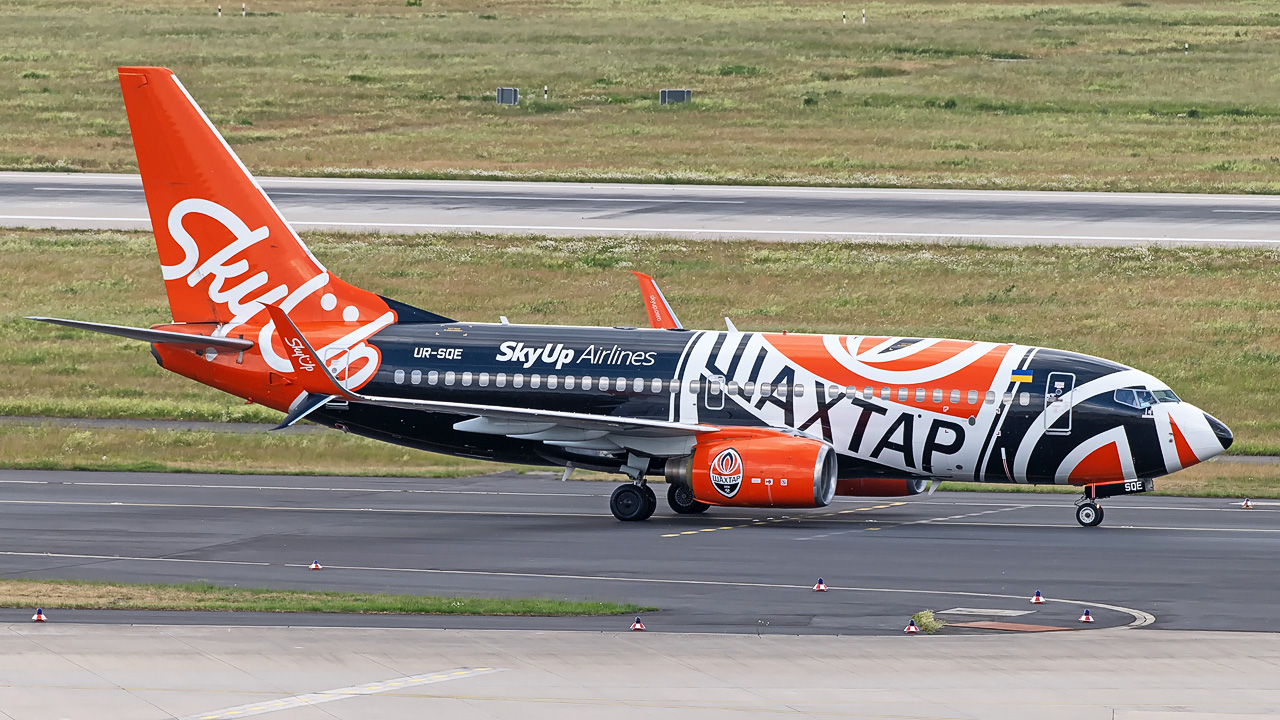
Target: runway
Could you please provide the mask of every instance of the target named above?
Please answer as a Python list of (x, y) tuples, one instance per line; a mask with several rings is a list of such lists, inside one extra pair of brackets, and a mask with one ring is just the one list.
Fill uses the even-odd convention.
[[(667, 236), (697, 239), (744, 238), (777, 241), (828, 240), (948, 241), (1020, 244), (1133, 245), (1163, 244), (1246, 247), (1280, 243), (1280, 197), (1266, 196), (867, 189), (742, 186), (655, 185), (295, 178), (263, 178), (260, 183), (296, 228), (406, 233), (444, 231), (562, 235)], [(0, 226), (29, 227), (140, 229), (151, 227), (139, 178), (131, 175), (0, 172)]]
[[(75, 578), (140, 582), (209, 581), (250, 586), (452, 595), (564, 597), (632, 602), (660, 609), (645, 616), (650, 631), (830, 635), (898, 635), (912, 613), (923, 609), (963, 611), (939, 615), (954, 623), (992, 621), (1074, 628), (1083, 609), (1092, 609), (1098, 628), (1129, 626), (1158, 629), (1255, 631), (1280, 629), (1280, 621), (1264, 609), (1274, 604), (1280, 579), (1269, 571), (1280, 548), (1280, 502), (1260, 502), (1250, 511), (1229, 500), (1135, 496), (1108, 501), (1105, 525), (1091, 530), (1075, 525), (1070, 496), (991, 493), (946, 493), (902, 499), (839, 499), (829, 508), (796, 511), (720, 509), (698, 516), (676, 516), (664, 507), (647, 523), (618, 524), (606, 509), (613, 483), (560, 481), (551, 475), (509, 473), (466, 479), (429, 479), (2, 471), (0, 480), (0, 576), (12, 578)], [(416, 618), (199, 615), (57, 611), (58, 622), (335, 624), (500, 629), (618, 631), (630, 618)], [(0, 623), (25, 621), (31, 610), (0, 610)], [(1034, 607), (1027, 600), (1038, 589), (1051, 601)], [(819, 576), (832, 587), (828, 594), (810, 591)], [(320, 573), (305, 570), (314, 559), (326, 566)], [(949, 628), (943, 632), (984, 633), (990, 630)]]

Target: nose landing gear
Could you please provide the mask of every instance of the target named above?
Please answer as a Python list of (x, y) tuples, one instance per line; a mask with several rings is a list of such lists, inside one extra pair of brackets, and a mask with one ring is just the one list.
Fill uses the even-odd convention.
[(1154, 482), (1150, 479), (1135, 479), (1108, 483), (1090, 484), (1084, 486), (1084, 494), (1076, 500), (1076, 519), (1079, 524), (1086, 527), (1095, 527), (1102, 523), (1104, 515), (1103, 508), (1098, 505), (1097, 500), (1115, 496), (1148, 492), (1154, 489)]
[(1085, 497), (1081, 497), (1076, 503), (1076, 518), (1078, 523), (1085, 527), (1094, 527), (1102, 523), (1104, 516), (1103, 508)]

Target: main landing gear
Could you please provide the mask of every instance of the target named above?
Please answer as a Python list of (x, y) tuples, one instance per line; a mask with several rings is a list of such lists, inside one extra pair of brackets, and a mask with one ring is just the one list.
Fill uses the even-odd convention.
[(1076, 500), (1076, 518), (1078, 523), (1085, 527), (1096, 527), (1102, 523), (1104, 516), (1103, 508), (1097, 503), (1099, 499), (1121, 495), (1134, 494), (1152, 491), (1154, 487), (1153, 479), (1136, 479), (1110, 483), (1086, 485), (1082, 496)]
[(639, 483), (631, 483), (618, 486), (611, 495), (610, 504), (610, 509), (615, 518), (625, 522), (646, 520), (653, 515), (657, 507), (657, 499), (653, 490), (641, 480)]

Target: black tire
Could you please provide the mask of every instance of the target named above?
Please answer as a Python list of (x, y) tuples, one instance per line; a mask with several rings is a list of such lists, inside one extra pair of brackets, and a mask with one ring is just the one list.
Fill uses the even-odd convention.
[[(644, 494), (639, 486), (628, 483), (617, 487), (610, 497), (610, 509), (613, 515), (620, 521), (629, 522), (642, 520), (648, 517), (645, 513), (650, 506)], [(653, 510), (649, 510), (650, 515)]]
[(1094, 503), (1090, 502), (1085, 502), (1077, 506), (1076, 511), (1076, 518), (1078, 523), (1085, 527), (1094, 527), (1099, 525), (1103, 522), (1104, 513), (1103, 509)]
[(657, 506), (657, 500), (655, 491), (647, 484), (640, 487), (645, 503), (645, 508), (639, 520), (647, 520), (655, 513)]
[(669, 484), (667, 494), (667, 501), (672, 510), (679, 514), (698, 514), (706, 511), (710, 506), (697, 500), (691, 488), (685, 485)]

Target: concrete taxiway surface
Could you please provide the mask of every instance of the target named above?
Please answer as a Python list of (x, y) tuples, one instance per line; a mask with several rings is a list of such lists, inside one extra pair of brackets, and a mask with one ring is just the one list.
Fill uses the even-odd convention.
[(272, 719), (346, 718), (400, 720), (424, 718), (536, 720), (542, 718), (756, 718), (783, 714), (816, 718), (982, 718), (992, 720), (1226, 720), (1280, 713), (1274, 679), (1280, 674), (1280, 635), (1118, 630), (993, 637), (903, 637), (863, 638), (637, 633), (557, 633), (419, 630), (46, 625), (0, 625), (0, 719), (105, 718), (208, 720), (262, 716)]
[[(1054, 243), (1104, 245), (1167, 243), (1221, 246), (1252, 246), (1280, 243), (1280, 198), (1263, 196), (813, 188), (781, 187), (278, 178), (263, 178), (262, 186), (297, 228), (420, 232), (446, 230), (563, 235), (659, 235), (698, 238), (751, 238), (769, 240), (951, 240), (1014, 244)], [(131, 175), (0, 172), (0, 226), (139, 229), (151, 227), (139, 178)]]
[[(1280, 577), (1269, 571), (1280, 551), (1280, 502), (1258, 501), (1250, 511), (1227, 499), (1133, 497), (1108, 500), (1103, 527), (1083, 529), (1074, 522), (1070, 495), (957, 493), (902, 499), (840, 499), (828, 508), (803, 511), (713, 509), (703, 516), (676, 516), (664, 507), (647, 523), (619, 524), (606, 509), (613, 483), (560, 481), (553, 476), (504, 474), (449, 480), (0, 471), (0, 576), (166, 582), (202, 579), (239, 585), (451, 595), (571, 597), (625, 601), (661, 609), (645, 616), (651, 631), (895, 635), (916, 610), (970, 610), (944, 615), (951, 622), (994, 620), (1072, 628), (1084, 608), (1092, 609), (1098, 628), (1129, 625), (1188, 630), (1278, 630), (1280, 619), (1262, 609), (1275, 603)], [(629, 619), (411, 618), (344, 618), (344, 624), (464, 628), (618, 630)], [(59, 612), (63, 622), (219, 622), (332, 624), (305, 618)], [(24, 621), (31, 609), (0, 610), (0, 622)], [(1040, 589), (1051, 603), (1032, 607), (1027, 598)], [(832, 587), (825, 595), (809, 590), (819, 576)], [(320, 573), (305, 570), (314, 559), (326, 566)]]

